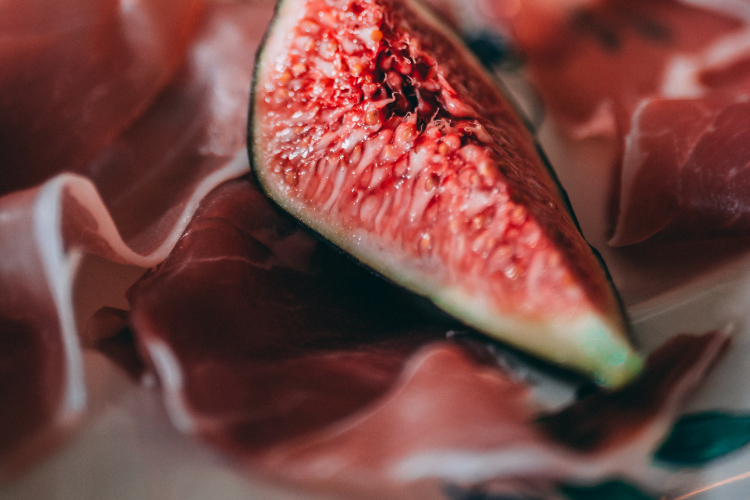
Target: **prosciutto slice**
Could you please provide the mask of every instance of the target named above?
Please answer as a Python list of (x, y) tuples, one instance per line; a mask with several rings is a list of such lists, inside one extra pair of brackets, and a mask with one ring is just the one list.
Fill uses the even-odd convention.
[(445, 485), (486, 486), (504, 492), (519, 492), (519, 482), (549, 488), (559, 480), (594, 480), (601, 474), (621, 474), (642, 477), (649, 456), (668, 430), (683, 398), (695, 388), (727, 342), (724, 333), (678, 337), (651, 356), (642, 381), (617, 393), (598, 393), (536, 423), (542, 413), (529, 386), (495, 364), (488, 348), (445, 339), (445, 327), (404, 302), (404, 293), (374, 278), (315, 241), (272, 207), (252, 182), (242, 179), (221, 186), (204, 200), (186, 232), (168, 259), (130, 289), (131, 323), (140, 348), (158, 375), (169, 414), (177, 427), (226, 449), (254, 472), (312, 488), (358, 498), (413, 498), (415, 488), (423, 498), (438, 498)]
[[(85, 407), (86, 394), (71, 290), (78, 261), (84, 250), (119, 262), (149, 267), (164, 259), (182, 233), (202, 197), (221, 182), (248, 171), (244, 135), (254, 53), (272, 12), (269, 5), (227, 4), (206, 8), (184, 64), (173, 81), (133, 126), (79, 170), (86, 175), (60, 174), (37, 187), (0, 197), (0, 319), (3, 347), (0, 351), (0, 401), (8, 411), (0, 413), (0, 478), (13, 474), (51, 443), (51, 437), (70, 427)], [(151, 7), (164, 16), (168, 4)], [(145, 23), (144, 12), (129, 12)]]
[(0, 405), (5, 409), (0, 415), (0, 480), (17, 471), (33, 460), (34, 456), (52, 444), (55, 430), (68, 424), (73, 415), (81, 411), (84, 402), (80, 354), (72, 326), (73, 322), (69, 288), (60, 287), (57, 278), (48, 279), (49, 274), (69, 276), (69, 262), (60, 262), (59, 254), (52, 249), (36, 244), (36, 238), (51, 231), (60, 233), (58, 228), (34, 207), (36, 191), (27, 191), (0, 198), (0, 253), (3, 257), (0, 263), (0, 344)]
[(0, 65), (3, 69), (0, 80), (0, 195), (44, 181), (52, 174), (61, 171), (80, 171), (106, 146), (138, 118), (173, 76), (180, 65), (188, 42), (202, 9), (202, 0), (138, 0), (123, 2), (116, 0), (29, 0), (21, 2), (3, 2), (0, 6)]
[(404, 307), (389, 286), (321, 247), (291, 221), (274, 210), (267, 199), (246, 181), (225, 185), (209, 196), (167, 261), (131, 289), (131, 323), (140, 342), (161, 377), (167, 405), (178, 427), (244, 449), (254, 450), (316, 428), (364, 406), (391, 385), (407, 355), (428, 335), (438, 339), (445, 331)]
[[(750, 227), (750, 208), (745, 170), (750, 162), (747, 137), (750, 131), (746, 108), (750, 93), (750, 9), (742, 2), (610, 0), (565, 4), (569, 9), (531, 0), (522, 3), (516, 16), (501, 21), (512, 28), (527, 57), (530, 74), (552, 116), (577, 140), (596, 136), (613, 138), (617, 150), (612, 168), (613, 217), (610, 245), (623, 246), (654, 238), (700, 239), (748, 234)], [(535, 23), (540, 15), (548, 24)]]
[(655, 99), (646, 101), (635, 111), (633, 128), (626, 138), (627, 146), (623, 160), (620, 212), (616, 231), (610, 243), (617, 246), (643, 241), (655, 235), (690, 235), (696, 238), (706, 238), (718, 235), (742, 235), (747, 233), (750, 215), (747, 199), (750, 188), (750, 102), (743, 97), (714, 95), (710, 97), (695, 99)]

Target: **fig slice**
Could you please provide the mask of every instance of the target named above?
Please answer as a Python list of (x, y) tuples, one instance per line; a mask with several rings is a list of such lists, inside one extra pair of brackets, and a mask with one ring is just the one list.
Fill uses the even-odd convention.
[(554, 363), (585, 373), (605, 387), (623, 385), (640, 370), (641, 361), (630, 345), (622, 309), (596, 256), (582, 237), (555, 180), (537, 152), (533, 138), (496, 85), (460, 41), (424, 7), (412, 0), (282, 0), (258, 56), (251, 102), (249, 142), (251, 164), (263, 190), (283, 208), (319, 234), (392, 281), (432, 300), (437, 306), (473, 328)]

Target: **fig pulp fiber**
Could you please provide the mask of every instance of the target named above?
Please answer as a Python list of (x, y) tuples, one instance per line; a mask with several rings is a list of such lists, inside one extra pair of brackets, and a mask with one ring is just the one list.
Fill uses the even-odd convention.
[(586, 373), (605, 386), (619, 386), (638, 372), (641, 362), (628, 343), (624, 316), (602, 268), (575, 225), (553, 179), (535, 149), (533, 139), (513, 109), (468, 50), (422, 6), (410, 0), (282, 0), (257, 60), (251, 111), (249, 143), (252, 167), (264, 191), (303, 223), (388, 278), (428, 298), (445, 311), (478, 330), (558, 364)]

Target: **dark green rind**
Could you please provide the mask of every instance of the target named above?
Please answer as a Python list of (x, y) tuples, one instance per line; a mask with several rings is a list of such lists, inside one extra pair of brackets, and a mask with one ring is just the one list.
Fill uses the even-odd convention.
[(676, 423), (667, 439), (656, 453), (655, 458), (660, 461), (672, 465), (698, 467), (717, 459), (728, 455), (750, 444), (750, 414), (735, 414), (727, 412), (712, 411), (684, 416)]
[(611, 481), (596, 486), (590, 487), (567, 485), (560, 488), (562, 493), (571, 500), (657, 500), (657, 497), (651, 496), (628, 484), (620, 481)]

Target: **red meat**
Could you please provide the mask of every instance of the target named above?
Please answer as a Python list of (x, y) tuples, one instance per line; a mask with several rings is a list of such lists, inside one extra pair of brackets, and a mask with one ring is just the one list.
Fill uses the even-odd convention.
[[(17, 471), (73, 423), (85, 406), (83, 369), (71, 294), (80, 251), (95, 253), (115, 261), (149, 267), (163, 260), (177, 241), (202, 197), (222, 181), (249, 171), (245, 150), (245, 127), (254, 54), (272, 12), (270, 6), (229, 4), (208, 7), (179, 74), (140, 119), (105, 149), (86, 144), (86, 155), (93, 158), (78, 169), (87, 176), (64, 174), (52, 178), (40, 186), (0, 197), (0, 329), (5, 343), (0, 351), (0, 402), (6, 410), (0, 414), (0, 478)], [(32, 164), (33, 176), (44, 175), (65, 167)], [(71, 123), (93, 119), (82, 106), (67, 125), (79, 132)], [(141, 4), (118, 2), (136, 9), (127, 13), (145, 22)], [(149, 7), (162, 14), (169, 4)], [(86, 3), (75, 13), (86, 19)], [(111, 78), (128, 79), (119, 72)], [(101, 128), (110, 128), (101, 116)], [(33, 140), (44, 150), (44, 141)], [(66, 72), (63, 64), (56, 71)]]
[(0, 195), (41, 182), (58, 171), (79, 171), (138, 117), (173, 76), (180, 64), (187, 44), (202, 7), (202, 0), (64, 0), (60, 1), (30, 0), (21, 2), (4, 2), (0, 8), (0, 31), (4, 35), (0, 47), (0, 117)]
[(750, 228), (750, 208), (743, 172), (750, 161), (750, 150), (746, 147), (750, 124), (742, 112), (750, 95), (750, 12), (731, 2), (694, 2), (693, 6), (673, 0), (641, 1), (606, 0), (555, 12), (553, 28), (541, 31), (533, 21), (540, 12), (548, 19), (551, 7), (544, 2), (524, 1), (518, 15), (508, 22), (514, 28), (518, 43), (526, 52), (530, 74), (553, 117), (577, 139), (598, 135), (615, 136), (619, 150), (614, 163), (612, 195), (614, 203), (612, 246), (630, 245), (653, 237), (700, 238), (746, 234)]

